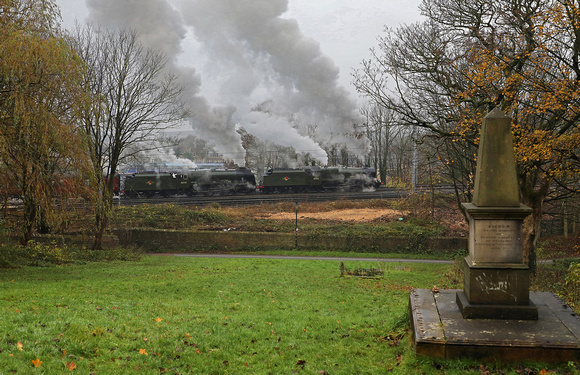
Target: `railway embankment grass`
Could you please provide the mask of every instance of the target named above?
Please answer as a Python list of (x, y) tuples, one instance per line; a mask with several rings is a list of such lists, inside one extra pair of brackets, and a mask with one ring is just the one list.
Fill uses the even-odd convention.
[[(289, 250), (348, 251), (375, 253), (424, 254), (440, 253), (443, 258), (467, 249), (465, 232), (453, 233), (453, 226), (437, 220), (434, 214), (430, 216), (420, 215), (396, 202), (377, 200), (373, 201), (341, 201), (326, 203), (301, 204), (300, 208), (289, 202), (275, 204), (234, 208), (215, 206), (192, 208), (171, 205), (146, 205), (118, 208), (113, 219), (114, 232), (123, 245), (134, 244), (149, 251), (234, 251)], [(447, 215), (447, 221), (459, 220)]]
[[(56, 249), (48, 251), (40, 245), (31, 249), (11, 250), (3, 253), (23, 253), (23, 261), (30, 254), (38, 265), (44, 253), (51, 252), (72, 254), (69, 260), (104, 259), (115, 259), (119, 245), (144, 252), (231, 252), (260, 253), (271, 252), (329, 254), (358, 256), (363, 253), (381, 257), (434, 258), (450, 259), (465, 254), (467, 246), (467, 225), (452, 197), (441, 195), (414, 195), (396, 200), (372, 200), (358, 201), (342, 200), (320, 203), (301, 203), (298, 207), (292, 202), (236, 207), (227, 207), (216, 204), (199, 207), (170, 204), (149, 204), (115, 207), (110, 220), (110, 233), (105, 238), (107, 252), (88, 252), (92, 243), (91, 212), (69, 212), (53, 228), (53, 234), (35, 237), (35, 241)], [(577, 256), (579, 248), (577, 242), (550, 237), (541, 239), (538, 253), (539, 259)], [(0, 254), (0, 264), (9, 265), (11, 260)], [(10, 233), (9, 220), (4, 220), (4, 233)]]
[(339, 262), (259, 259), (209, 259), (174, 257), (145, 257), (140, 261), (85, 264), (54, 268), (27, 267), (0, 272), (1, 308), (0, 364), (6, 373), (70, 373), (135, 374), (149, 373), (250, 374), (359, 374), (521, 374), (523, 369), (528, 373), (578, 373), (574, 363), (551, 365), (539, 363), (494, 364), (467, 360), (436, 360), (414, 354), (408, 328), (408, 299), (410, 288), (458, 288), (455, 266), (402, 263), (375, 265), (383, 268), (384, 274), (378, 278), (340, 277)]

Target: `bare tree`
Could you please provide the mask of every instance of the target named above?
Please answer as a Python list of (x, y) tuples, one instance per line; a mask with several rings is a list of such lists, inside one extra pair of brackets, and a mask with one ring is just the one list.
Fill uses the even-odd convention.
[(369, 139), (371, 148), (370, 157), (370, 164), (377, 170), (382, 182), (386, 183), (389, 175), (393, 175), (394, 166), (392, 162), (393, 157), (392, 152), (396, 139), (401, 133), (402, 127), (398, 125), (396, 118), (393, 112), (383, 106), (369, 104), (361, 109), (361, 113), (365, 117), (366, 121), (364, 125), (366, 132), (366, 137)]
[(206, 141), (193, 135), (189, 135), (179, 139), (173, 149), (177, 157), (186, 158), (197, 162), (209, 159), (211, 157), (218, 154), (214, 150), (212, 146)]
[[(355, 75), (355, 84), (360, 92), (372, 97), (374, 101), (396, 112), (403, 123), (424, 128), (438, 138), (447, 160), (461, 167), (453, 170), (463, 173), (461, 180), (468, 182), (474, 172), (474, 162), (482, 117), (496, 105), (513, 118), (512, 122), (522, 201), (534, 210), (524, 224), (524, 250), (533, 270), (536, 243), (539, 237), (543, 202), (564, 191), (569, 194), (579, 191), (579, 158), (580, 140), (578, 124), (580, 120), (580, 8), (578, 3), (565, 0), (546, 1), (538, 0), (476, 0), (467, 2), (459, 0), (424, 0), (421, 9), (427, 20), (390, 31), (380, 39), (380, 47)], [(467, 183), (463, 187), (468, 189), (472, 186)]]
[[(161, 131), (178, 124), (188, 116), (188, 110), (180, 100), (183, 88), (178, 85), (177, 77), (167, 69), (167, 60), (160, 52), (147, 49), (140, 43), (138, 33), (128, 30), (107, 31), (88, 25), (83, 28), (77, 27), (72, 42), (86, 66), (84, 78), (85, 89), (90, 98), (89, 104), (82, 108), (81, 120), (89, 140), (90, 154), (94, 171), (96, 232), (93, 249), (102, 249), (102, 240), (108, 221), (112, 206), (113, 183), (120, 162), (131, 155), (129, 150), (138, 151), (148, 147), (158, 147)], [(139, 145), (142, 147), (129, 147)]]

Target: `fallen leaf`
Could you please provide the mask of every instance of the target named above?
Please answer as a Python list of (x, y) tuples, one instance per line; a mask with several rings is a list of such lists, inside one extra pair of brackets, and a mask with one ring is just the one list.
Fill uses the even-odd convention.
[(163, 320), (163, 319), (159, 317), (154, 320), (157, 322), (159, 322)]
[(298, 363), (297, 361), (296, 366), (301, 366), (303, 369), (304, 367), (307, 362), (308, 361), (302, 360), (298, 360)]
[(34, 360), (31, 361), (35, 368), (37, 368), (41, 366), (43, 362), (41, 361), (37, 358), (38, 359)]
[(480, 366), (480, 375), (490, 375), (491, 373), (488, 367), (482, 364)]
[(403, 356), (403, 354), (402, 353), (398, 353), (396, 356), (397, 365), (399, 365), (401, 363)]
[(147, 352), (146, 349), (140, 349), (139, 352), (139, 354), (149, 355), (148, 354)]
[(16, 344), (18, 350), (22, 351), (23, 349), (23, 344), (21, 342), (17, 342), (17, 346)]
[(77, 368), (77, 365), (73, 362), (68, 363), (67, 361), (66, 366), (69, 371), (72, 371)]

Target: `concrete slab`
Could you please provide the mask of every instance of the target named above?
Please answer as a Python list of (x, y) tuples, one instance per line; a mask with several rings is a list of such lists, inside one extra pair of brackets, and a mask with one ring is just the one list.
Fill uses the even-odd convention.
[(571, 308), (553, 294), (548, 292), (530, 292), (530, 300), (538, 307), (538, 320), (468, 319), (464, 319), (456, 301), (456, 295), (460, 290), (441, 290), (436, 293), (426, 289), (416, 289), (410, 292), (410, 322), (417, 353), (438, 358), (470, 358), (503, 362), (529, 360), (548, 362), (580, 361), (580, 319)]

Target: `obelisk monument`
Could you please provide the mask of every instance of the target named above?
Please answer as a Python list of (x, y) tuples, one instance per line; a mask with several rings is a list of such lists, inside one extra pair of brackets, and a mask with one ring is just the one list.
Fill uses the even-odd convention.
[(524, 218), (531, 213), (531, 209), (520, 203), (510, 118), (497, 107), (483, 119), (480, 138), (473, 198), (471, 203), (462, 204), (469, 216), (469, 254), (464, 261), (464, 290), (457, 292), (456, 301), (464, 318), (509, 319), (534, 320), (538, 317), (537, 307), (529, 300), (529, 270), (523, 259), (522, 227)]

